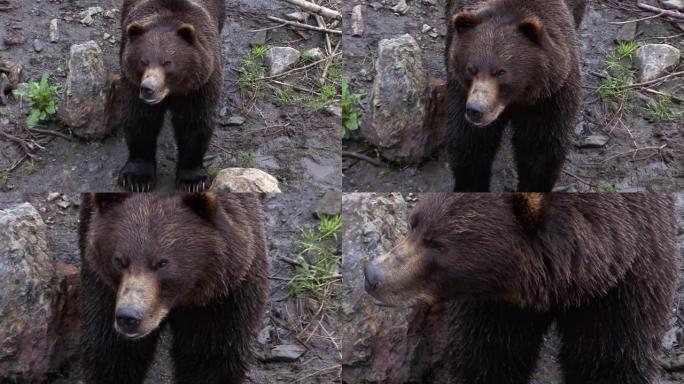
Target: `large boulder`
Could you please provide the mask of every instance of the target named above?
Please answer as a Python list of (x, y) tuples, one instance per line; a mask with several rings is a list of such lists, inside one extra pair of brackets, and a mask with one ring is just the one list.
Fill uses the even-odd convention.
[(42, 383), (61, 357), (56, 355), (60, 330), (56, 326), (61, 316), (58, 310), (63, 297), (64, 277), (58, 270), (47, 253), (46, 227), (38, 212), (28, 202), (14, 207), (0, 211), (0, 292), (0, 383), (7, 379), (22, 383)]
[(409, 206), (400, 194), (379, 194), (359, 193), (355, 194), (345, 194), (342, 200), (342, 209), (345, 220), (342, 246), (344, 257), (342, 261), (343, 292), (342, 345), (343, 381), (353, 383), (367, 382), (382, 383), (426, 382), (435, 383), (447, 383), (447, 377), (436, 376), (435, 371), (444, 376), (444, 369), (433, 369), (444, 365), (442, 353), (446, 339), (446, 324), (443, 320), (444, 310), (443, 305), (419, 306), (411, 308), (380, 308), (374, 305), (364, 290), (363, 267), (368, 260), (379, 256), (393, 247), (408, 231)]
[(431, 154), (437, 146), (430, 136), (430, 130), (423, 129), (428, 97), (428, 80), (424, 66), (421, 49), (415, 40), (411, 35), (406, 34), (396, 38), (380, 40), (378, 57), (375, 63), (376, 74), (370, 96), (370, 119), (363, 123), (361, 129), (362, 135), (375, 145), (386, 159), (409, 164), (418, 162)]
[(639, 82), (645, 82), (655, 79), (663, 75), (669, 70), (675, 67), (679, 63), (680, 57), (680, 50), (668, 44), (647, 44), (636, 50), (636, 65), (639, 71)]
[(88, 41), (81, 44), (76, 44), (71, 46), (64, 100), (59, 110), (59, 119), (70, 127), (75, 135), (90, 140), (102, 139), (111, 132), (111, 126), (107, 124), (105, 110), (108, 100), (110, 86), (103, 59), (103, 52), (95, 41)]

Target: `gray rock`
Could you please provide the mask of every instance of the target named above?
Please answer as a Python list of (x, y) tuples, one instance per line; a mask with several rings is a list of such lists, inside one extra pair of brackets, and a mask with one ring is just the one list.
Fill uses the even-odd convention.
[(398, 3), (391, 9), (395, 12), (403, 15), (404, 14), (408, 11), (409, 7), (406, 0), (399, 0)]
[(93, 16), (94, 16), (103, 12), (103, 11), (102, 7), (97, 6), (99, 7), (90, 7), (88, 8), (84, 11), (79, 14), (79, 15), (82, 19), (79, 21), (83, 24), (89, 26), (94, 22)]
[(269, 72), (269, 76), (273, 76), (278, 75), (286, 71), (299, 61), (301, 54), (298, 50), (290, 47), (272, 47), (267, 52), (264, 58), (265, 64)]
[(49, 28), (49, 41), (52, 43), (56, 43), (58, 42), (60, 37), (60, 33), (58, 23), (58, 19), (53, 19), (50, 21)]
[(363, 266), (365, 262), (381, 255), (395, 246), (408, 231), (409, 207), (400, 194), (382, 194), (358, 193), (344, 195), (342, 199), (342, 211), (345, 220), (342, 237), (343, 256), (341, 270), (343, 280), (342, 349), (343, 381), (351, 383), (371, 382), (388, 383), (425, 382), (423, 377), (431, 377), (435, 383), (449, 382), (426, 372), (437, 364), (443, 364), (446, 335), (445, 322), (439, 320), (444, 311), (443, 305), (435, 305), (431, 307), (419, 306), (411, 308), (382, 308), (375, 306), (364, 290)]
[(267, 32), (266, 30), (262, 30), (255, 33), (250, 42), (250, 46), (252, 47), (265, 45), (267, 40)]
[(105, 107), (107, 103), (107, 94), (110, 86), (104, 64), (102, 51), (95, 41), (89, 41), (84, 43), (71, 46), (71, 53), (68, 65), (68, 73), (65, 91), (65, 98), (60, 107), (59, 114), (60, 119), (73, 130), (74, 135), (87, 139), (101, 139), (110, 133), (112, 127), (106, 124), (105, 113)]
[(680, 59), (680, 50), (668, 44), (647, 44), (636, 50), (636, 64), (639, 71), (639, 82), (649, 81), (659, 77), (677, 65)]
[(226, 126), (240, 126), (244, 124), (246, 120), (247, 119), (243, 116), (238, 115), (234, 115), (229, 117), (229, 118), (226, 122)]
[(321, 60), (325, 58), (325, 54), (323, 52), (320, 48), (316, 47), (317, 48), (312, 48), (307, 50), (302, 53), (302, 57), (306, 57), (313, 61), (317, 61)]
[(14, 377), (14, 382), (43, 382), (53, 367), (56, 350), (56, 342), (58, 329), (54, 329), (54, 323), (58, 316), (58, 306), (64, 278), (58, 271), (47, 252), (47, 241), (46, 226), (36, 209), (27, 203), (4, 210), (0, 210), (0, 288), (0, 378)]
[(680, 11), (684, 11), (684, 1), (682, 0), (661, 0), (661, 5), (662, 3), (663, 8), (670, 9), (675, 9)]
[(361, 124), (361, 134), (378, 148), (385, 158), (406, 163), (417, 163), (423, 158), (430, 155), (427, 150), (431, 144), (427, 132), (423, 127), (428, 97), (428, 81), (420, 48), (412, 36), (406, 34), (396, 38), (380, 40), (378, 57), (375, 63), (376, 75), (373, 83), (370, 100), (371, 117), (370, 124)]
[(266, 357), (264, 361), (267, 362), (292, 362), (297, 360), (303, 355), (306, 350), (304, 346), (289, 344), (287, 345), (280, 345), (273, 347)]
[(315, 215), (319, 216), (323, 214), (330, 216), (338, 215), (341, 211), (341, 200), (342, 196), (340, 192), (332, 191), (327, 191), (318, 201), (314, 211)]
[(44, 47), (42, 42), (40, 40), (36, 39), (34, 39), (33, 43), (33, 47), (36, 53), (37, 52), (42, 52)]
[(271, 175), (261, 170), (252, 168), (227, 168), (220, 171), (214, 180), (211, 187), (211, 191), (235, 192), (240, 193), (250, 192), (273, 193), (281, 193), (277, 179)]
[(628, 23), (620, 26), (615, 38), (615, 42), (624, 41), (632, 41), (635, 39), (637, 31), (637, 23)]
[(600, 134), (594, 134), (584, 138), (578, 143), (577, 147), (581, 149), (598, 148), (605, 146), (608, 143), (609, 139), (608, 137)]

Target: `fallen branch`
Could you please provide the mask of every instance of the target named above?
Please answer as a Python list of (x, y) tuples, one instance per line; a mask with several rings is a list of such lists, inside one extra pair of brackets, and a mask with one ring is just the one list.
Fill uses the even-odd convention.
[(663, 9), (646, 4), (640, 3), (636, 4), (639, 8), (653, 12), (657, 12), (663, 15), (679, 19), (684, 19), (684, 14), (680, 12), (676, 11), (668, 10)]
[(591, 183), (584, 180), (578, 176), (568, 171), (564, 170), (562, 172), (567, 175), (588, 186), (592, 188), (594, 187)]
[(317, 14), (326, 17), (341, 20), (341, 13), (337, 11), (318, 5), (312, 3), (308, 1), (302, 0), (284, 0), (287, 2), (298, 6), (306, 10)]
[(657, 14), (637, 19), (630, 20), (618, 22), (610, 22), (607, 24), (616, 25), (620, 25), (642, 21), (657, 18), (663, 15), (663, 13), (661, 12)]
[(18, 137), (12, 135), (4, 131), (0, 130), (0, 136), (4, 137), (7, 139), (20, 145), (24, 151), (26, 155), (32, 158), (37, 158), (31, 151), (35, 149), (36, 145), (39, 148), (44, 149), (36, 143), (30, 143), (25, 140)]
[(342, 156), (345, 157), (349, 157), (354, 158), (368, 162), (371, 164), (381, 168), (386, 166), (387, 165), (380, 161), (365, 155), (359, 153), (347, 151), (342, 151)]
[(64, 139), (68, 141), (72, 141), (72, 138), (69, 136), (60, 132), (52, 130), (37, 128), (28, 128), (29, 132), (35, 132), (45, 134), (53, 135)]
[(658, 91), (653, 89), (644, 87), (642, 90), (647, 92), (665, 97), (669, 98), (678, 102), (684, 102), (684, 99), (677, 96)]
[(624, 89), (640, 87), (647, 85), (654, 84), (672, 77), (681, 76), (679, 75), (684, 75), (684, 71), (678, 71), (680, 72), (675, 72), (659, 78), (644, 82), (635, 84), (632, 84), (623, 88)]
[(267, 19), (283, 24), (295, 27), (306, 29), (338, 35), (342, 35), (342, 32), (339, 30), (335, 30), (314, 26), (297, 22), (285, 20), (274, 16), (267, 16)]
[(260, 78), (259, 80), (269, 80), (285, 76), (295, 72), (307, 69), (315, 66), (327, 60), (328, 59), (322, 59), (307, 65), (289, 70), (285, 72), (281, 73), (277, 75), (269, 76)]

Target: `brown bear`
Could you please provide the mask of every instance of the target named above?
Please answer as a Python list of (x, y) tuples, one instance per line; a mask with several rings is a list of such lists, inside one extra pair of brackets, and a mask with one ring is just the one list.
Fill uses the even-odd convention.
[(176, 172), (176, 185), (178, 189), (190, 192), (202, 191), (210, 185), (210, 176), (203, 163), (216, 120), (216, 106), (220, 101), (223, 78), (219, 35), (223, 28), (225, 16), (225, 5), (223, 0), (125, 0), (122, 9), (122, 34), (120, 51), (122, 116), (121, 120), (129, 152), (129, 159), (119, 173), (119, 184), (126, 189), (133, 191), (149, 191), (156, 185), (156, 153), (157, 139), (163, 124), (166, 111), (170, 111), (178, 152)]
[(410, 230), (404, 240), (388, 253), (368, 263), (365, 268), (366, 289), (380, 305), (409, 305), (419, 302), (447, 301), (448, 307), (450, 375), (454, 384), (521, 384), (529, 382), (538, 357), (543, 336), (554, 321), (561, 340), (559, 358), (565, 384), (650, 384), (658, 368), (657, 354), (663, 329), (667, 322), (677, 271), (675, 256), (676, 223), (672, 196), (651, 194), (424, 194), (412, 213)]
[(263, 215), (258, 196), (251, 194), (224, 194), (191, 193), (187, 194), (96, 194), (84, 196), (80, 215), (81, 291), (81, 350), (82, 366), (85, 384), (141, 384), (154, 354), (161, 328), (167, 323), (173, 335), (172, 356), (175, 367), (175, 382), (181, 384), (212, 384), (241, 383), (254, 356), (252, 345), (259, 328), (267, 290), (267, 276), (266, 241)]
[(504, 128), (509, 121), (513, 130), (513, 144), (517, 169), (519, 191), (542, 192), (551, 191), (558, 177), (566, 155), (570, 133), (575, 125), (580, 103), (581, 82), (579, 41), (576, 30), (581, 22), (585, 6), (585, 0), (448, 0), (446, 9), (448, 23), (446, 48), (448, 137), (447, 146), (450, 166), (455, 180), (454, 191), (488, 191), (493, 160), (499, 147)]

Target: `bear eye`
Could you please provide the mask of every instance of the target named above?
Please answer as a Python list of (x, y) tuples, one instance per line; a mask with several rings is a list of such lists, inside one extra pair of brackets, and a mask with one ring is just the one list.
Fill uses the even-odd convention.
[(168, 260), (164, 259), (162, 259), (157, 263), (156, 268), (158, 270), (164, 268), (169, 264)]
[(441, 251), (445, 249), (445, 248), (444, 244), (439, 241), (433, 240), (428, 240), (427, 242), (427, 246), (432, 249), (434, 250)]
[(114, 260), (114, 265), (119, 269), (124, 269), (128, 267), (127, 262), (126, 262), (120, 257), (115, 257)]
[(468, 65), (466, 69), (469, 75), (473, 76), (477, 75), (478, 71), (478, 69), (473, 66), (469, 65)]
[(166, 61), (161, 64), (165, 67), (167, 67), (171, 66), (172, 62), (171, 64), (171, 61)]
[(499, 70), (494, 73), (495, 78), (496, 77), (500, 77), (506, 74), (506, 71), (502, 69)]
[(146, 60), (142, 59), (139, 61), (139, 65), (144, 68), (148, 66), (149, 64), (150, 63)]

